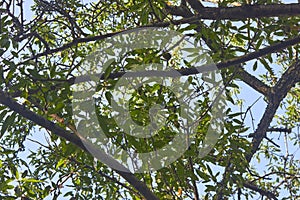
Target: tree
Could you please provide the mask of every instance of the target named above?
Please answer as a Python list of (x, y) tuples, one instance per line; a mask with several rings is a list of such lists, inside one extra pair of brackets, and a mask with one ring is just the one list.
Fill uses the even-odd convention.
[[(1, 132), (0, 137), (1, 165), (0, 176), (0, 199), (42, 199), (48, 197), (55, 199), (67, 198), (76, 199), (250, 199), (258, 195), (266, 199), (299, 199), (300, 178), (299, 161), (296, 156), (300, 145), (299, 132), (300, 97), (299, 26), (300, 3), (287, 4), (277, 0), (229, 1), (203, 2), (196, 0), (168, 1), (163, 0), (153, 1), (96, 1), (89, 4), (79, 0), (62, 1), (58, 0), (35, 0), (29, 11), (28, 3), (20, 0), (5, 0), (0, 3), (0, 53), (1, 57), (0, 72), (1, 89), (0, 104)], [(74, 87), (82, 66), (86, 66), (87, 57), (104, 45), (104, 41), (131, 31), (137, 31), (149, 27), (159, 27), (163, 30), (176, 32), (194, 38), (194, 42), (203, 46), (202, 52), (192, 51), (192, 56), (209, 55), (216, 66), (222, 79), (224, 98), (220, 102), (227, 102), (222, 120), (223, 126), (218, 132), (217, 139), (208, 134), (213, 117), (211, 91), (206, 89), (192, 61), (182, 59), (175, 53), (148, 48), (133, 49), (118, 61), (112, 60), (105, 63), (105, 70), (97, 80), (98, 97), (91, 107), (95, 108), (97, 120), (106, 137), (124, 150), (131, 148), (140, 153), (162, 148), (177, 136), (183, 122), (178, 120), (185, 110), (173, 91), (162, 85), (146, 83), (136, 88), (129, 99), (121, 98), (115, 103), (112, 90), (126, 74), (135, 73), (134, 66), (159, 63), (170, 65), (173, 71), (184, 77), (186, 88), (192, 88), (188, 94), (196, 94), (197, 107), (194, 111), (202, 114), (196, 125), (196, 132), (187, 149), (173, 162), (156, 170), (134, 174), (104, 152), (91, 145), (77, 128), (74, 118)], [(126, 134), (126, 127), (120, 127), (112, 112), (120, 103), (128, 99), (129, 113), (123, 121), (130, 119), (141, 127), (149, 126), (152, 111), (168, 117), (157, 130), (156, 135), (149, 138), (140, 138)], [(255, 113), (254, 104), (246, 108), (238, 97), (243, 82), (249, 86), (249, 95), (260, 94), (267, 106), (260, 119)], [(216, 142), (203, 157), (199, 156), (199, 145), (206, 141), (206, 134)], [(142, 76), (148, 73), (155, 78), (159, 71), (155, 68), (152, 72), (144, 69)], [(29, 141), (39, 147), (35, 150), (28, 151)], [(247, 118), (259, 121), (254, 125), (245, 122)], [(163, 37), (157, 32), (153, 31), (153, 36)], [(105, 53), (115, 55), (107, 47)], [(94, 124), (84, 124), (90, 127)]]

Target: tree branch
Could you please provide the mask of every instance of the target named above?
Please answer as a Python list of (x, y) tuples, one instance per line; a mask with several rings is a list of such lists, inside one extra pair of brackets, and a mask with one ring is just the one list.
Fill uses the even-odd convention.
[(254, 89), (262, 94), (267, 97), (268, 97), (271, 89), (268, 85), (265, 84), (254, 76), (245, 71), (245, 69), (243, 67), (235, 66), (237, 69), (237, 73), (243, 81)]
[[(197, 10), (198, 14), (192, 17), (181, 20), (175, 21), (178, 23), (188, 23), (200, 20), (200, 19), (219, 20), (225, 19), (232, 20), (243, 20), (248, 18), (252, 18), (277, 17), (285, 17), (300, 16), (300, 3), (294, 3), (292, 4), (279, 4), (257, 5), (248, 5), (233, 7), (219, 8), (209, 7), (205, 7), (201, 8), (195, 6), (195, 10)], [(181, 16), (183, 9), (177, 6), (170, 6), (166, 8), (170, 11), (170, 14), (177, 15)], [(192, 9), (194, 7), (191, 5)]]
[[(268, 54), (273, 53), (293, 45), (300, 43), (300, 36), (296, 36), (298, 37), (292, 38), (287, 40), (270, 46), (248, 54), (222, 62), (217, 63), (216, 65), (212, 64), (200, 66), (201, 67), (188, 68), (184, 68), (176, 70), (168, 71), (159, 71), (153, 70), (149, 71), (129, 72), (120, 72), (112, 73), (106, 78), (113, 79), (121, 77), (125, 75), (125, 73), (127, 77), (145, 77), (149, 76), (150, 77), (154, 76), (161, 77), (171, 77), (178, 76), (179, 73), (183, 76), (198, 74), (204, 71), (209, 71), (214, 70), (216, 66), (218, 69), (222, 69), (241, 64), (248, 61), (255, 59)], [(57, 80), (60, 81), (67, 82), (70, 84), (74, 84), (76, 78), (76, 82), (81, 82), (90, 81), (90, 77), (88, 76), (81, 76), (64, 80)], [(269, 87), (261, 84), (260, 82), (258, 86), (252, 86), (259, 88), (260, 92), (268, 92), (269, 89), (266, 88)], [(244, 81), (247, 82), (251, 82), (256, 83), (260, 80), (254, 80), (249, 73), (246, 78), (250, 81)], [(104, 74), (96, 74), (100, 79), (104, 79)], [(239, 71), (245, 76), (246, 71)], [(48, 81), (55, 81), (55, 79), (52, 79)], [(252, 85), (254, 84), (249, 83)]]
[(263, 196), (265, 196), (269, 198), (270, 199), (278, 200), (278, 197), (277, 199), (276, 195), (269, 191), (264, 190), (253, 184), (249, 182), (245, 182), (244, 184), (243, 182), (243, 186), (247, 188), (257, 192), (261, 194)]
[[(246, 55), (242, 56), (222, 62), (218, 63), (215, 65), (201, 66), (197, 68), (184, 68), (177, 70), (182, 76), (194, 75), (204, 71), (205, 70), (209, 71), (216, 67), (219, 69), (227, 68), (233, 66), (240, 67), (242, 63), (252, 60), (271, 53), (277, 52), (283, 49), (296, 44), (300, 42), (300, 36), (289, 39), (285, 41), (277, 43)], [(259, 80), (241, 68), (238, 72), (241, 76), (240, 78), (246, 83), (259, 92), (265, 95), (270, 93), (270, 88)], [(174, 75), (178, 76), (178, 73), (174, 73), (175, 69), (172, 74), (168, 71), (158, 71), (152, 70), (154, 71), (130, 72), (122, 72), (112, 73), (106, 78), (112, 79), (121, 77), (126, 74), (127, 77), (134, 76), (170, 76), (174, 76)], [(88, 75), (84, 76), (73, 77), (65, 80), (61, 79), (35, 79), (35, 81), (40, 81), (67, 82), (72, 86), (75, 82), (81, 82), (90, 81), (90, 77)], [(17, 91), (9, 96), (14, 97), (19, 97), (22, 93), (21, 91)], [(38, 90), (28, 90), (29, 94), (34, 94), (38, 92)], [(103, 74), (96, 74), (100, 79), (104, 78)], [(268, 98), (269, 95), (265, 96)]]
[(113, 182), (118, 185), (120, 185), (120, 186), (125, 188), (129, 191), (131, 192), (138, 197), (141, 198), (140, 194), (138, 193), (130, 187), (116, 179), (115, 177), (112, 177), (105, 173), (100, 170), (96, 170), (93, 166), (83, 163), (77, 160), (73, 157), (68, 157), (67, 159), (71, 162), (75, 163), (75, 164), (83, 166), (85, 168), (89, 169), (93, 171), (96, 171), (96, 173)]
[(124, 30), (122, 31), (118, 31), (111, 33), (109, 33), (102, 35), (95, 36), (83, 38), (78, 38), (69, 43), (66, 44), (60, 47), (54, 49), (50, 49), (45, 51), (41, 53), (39, 53), (24, 61), (20, 63), (18, 63), (18, 65), (22, 65), (27, 62), (31, 60), (34, 60), (39, 58), (43, 56), (49, 55), (55, 53), (60, 52), (77, 45), (81, 43), (85, 43), (98, 41), (103, 39), (108, 38), (121, 33), (125, 31)]
[[(180, 16), (186, 16), (186, 18), (179, 20), (173, 20), (170, 22), (161, 22), (135, 28), (129, 29), (132, 30), (149, 27), (167, 27), (170, 25), (178, 25), (188, 23), (196, 22), (202, 19), (209, 19), (213, 20), (222, 19), (233, 19), (240, 20), (250, 18), (274, 17), (283, 16), (289, 17), (300, 15), (300, 4), (286, 4), (288, 5), (280, 4), (277, 5), (249, 5), (240, 7), (218, 8), (204, 8), (199, 14), (189, 17), (191, 14), (186, 8), (182, 9), (175, 9), (177, 7), (166, 7), (172, 12), (173, 8), (173, 14), (178, 14), (179, 10), (180, 10)], [(60, 52), (78, 44), (83, 43), (101, 40), (116, 35), (127, 30), (123, 30), (96, 36), (75, 39), (75, 40), (60, 47), (54, 49), (46, 50), (45, 52), (39, 53), (33, 56), (27, 60), (23, 62), (19, 63), (19, 65), (29, 61), (34, 60), (43, 56), (55, 53)]]
[(218, 69), (221, 69), (226, 68), (230, 66), (236, 65), (252, 60), (268, 54), (276, 52), (283, 49), (294, 45), (298, 43), (300, 43), (300, 36), (295, 37), (290, 39), (288, 39), (282, 42), (276, 43), (272, 45), (248, 54), (232, 59), (226, 61), (221, 63), (217, 64)]
[[(300, 61), (298, 61), (289, 67), (277, 83), (273, 88), (268, 89), (268, 96), (265, 96), (269, 99), (268, 105), (260, 122), (256, 130), (252, 135), (253, 137), (252, 144), (252, 148), (250, 152), (246, 155), (246, 159), (249, 164), (253, 156), (257, 151), (263, 139), (266, 138), (266, 133), (269, 129), (268, 128), (282, 100), (286, 95), (291, 88), (298, 82), (300, 82)], [(225, 168), (225, 172), (229, 172), (234, 170), (234, 165), (229, 165)], [(223, 192), (219, 192), (217, 199), (223, 199)], [(221, 182), (222, 186), (226, 180), (225, 175)]]
[(292, 129), (290, 128), (269, 128), (268, 127), (267, 132), (280, 132), (291, 133), (292, 131)]
[(269, 101), (266, 109), (262, 118), (261, 119), (259, 124), (256, 130), (253, 135), (252, 146), (251, 152), (246, 156), (248, 162), (250, 162), (253, 156), (257, 151), (263, 139), (266, 135), (266, 133), (278, 107), (279, 107), (280, 103), (287, 94), (290, 89), (297, 83), (300, 82), (300, 61), (297, 61), (297, 62), (290, 66), (282, 76), (273, 88), (271, 88), (271, 92), (269, 95)]
[(200, 1), (198, 0), (187, 0), (187, 1), (192, 8), (199, 13), (200, 12), (202, 12), (202, 10), (204, 7)]
[[(0, 90), (0, 103), (6, 106), (11, 110), (17, 113), (27, 119), (30, 120), (38, 125), (47, 129), (57, 136), (61, 137), (74, 144), (83, 150), (89, 153), (92, 148), (95, 153), (94, 156), (102, 162), (106, 164), (113, 169), (121, 176), (126, 180), (138, 191), (147, 199), (158, 199), (149, 189), (145, 184), (139, 180), (126, 168), (117, 161), (112, 158), (104, 152), (91, 146), (88, 148), (86, 147), (87, 143), (83, 143), (83, 138), (81, 138), (76, 134), (70, 132), (64, 129), (52, 122), (44, 118), (29, 110), (24, 106), (19, 104), (11, 98), (4, 92)], [(121, 170), (115, 170), (117, 169), (123, 169)]]

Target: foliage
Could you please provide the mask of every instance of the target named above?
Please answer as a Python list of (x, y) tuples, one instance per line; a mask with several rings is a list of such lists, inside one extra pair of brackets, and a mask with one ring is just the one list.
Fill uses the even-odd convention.
[[(147, 186), (148, 190), (159, 199), (253, 199), (256, 195), (268, 199), (299, 199), (300, 177), (298, 153), (300, 142), (299, 134), (300, 70), (299, 58), (300, 4), (289, 5), (277, 0), (266, 0), (239, 1), (226, 0), (215, 3), (201, 2), (197, 0), (168, 1), (162, 0), (93, 1), (88, 3), (78, 0), (63, 1), (59, 0), (35, 0), (30, 7), (22, 0), (5, 0), (0, 2), (0, 96), (0, 199), (43, 199), (47, 198), (60, 199), (137, 199), (150, 198), (141, 186)], [(113, 101), (113, 89), (120, 77), (110, 78), (114, 74), (132, 71), (135, 65), (158, 63), (171, 66), (186, 77), (185, 86), (190, 89), (197, 104), (195, 111), (202, 113), (193, 142), (185, 152), (175, 162), (156, 171), (134, 174), (135, 179), (140, 180), (141, 188), (130, 179), (131, 175), (125, 175), (97, 160), (76, 142), (77, 137), (74, 125), (72, 101), (74, 81), (87, 57), (102, 45), (102, 41), (126, 30), (134, 30), (147, 26), (161, 27), (165, 30), (175, 30), (185, 35), (196, 38), (195, 42), (203, 46), (203, 52), (209, 54), (220, 71), (227, 105), (223, 122), (225, 127), (217, 132), (218, 136), (210, 136), (217, 141), (210, 152), (205, 152), (204, 157), (199, 156), (199, 147), (205, 140), (212, 118), (210, 91), (205, 89), (203, 77), (190, 73), (194, 63), (188, 60), (180, 61), (177, 54), (162, 53), (150, 48), (131, 51), (118, 61), (114, 60), (108, 63), (104, 76), (97, 84), (98, 97), (95, 106), (99, 123), (108, 138), (123, 149), (133, 148), (138, 152), (149, 152), (163, 147), (172, 140), (179, 131), (181, 126), (180, 116), (181, 112), (178, 97), (166, 87), (159, 84), (144, 84), (134, 91), (129, 101), (129, 111), (131, 119), (137, 124), (147, 127), (151, 122), (149, 113), (156, 104), (163, 105), (164, 114), (168, 116), (162, 128), (151, 139), (139, 138), (126, 134), (114, 119), (111, 105), (121, 103)], [(245, 82), (248, 86), (249, 96), (260, 95), (267, 106), (260, 117), (257, 113), (264, 109), (248, 102), (249, 107), (245, 107), (239, 95)], [(252, 17), (242, 17), (247, 9), (254, 9)], [(50, 130), (51, 125), (58, 130), (65, 130), (58, 133)], [(193, 58), (199, 59), (199, 52), (192, 52)], [(114, 54), (108, 48), (106, 54)], [(237, 5), (234, 10), (228, 8)], [(17, 102), (21, 107), (13, 106)], [(282, 13), (277, 12), (281, 7)]]

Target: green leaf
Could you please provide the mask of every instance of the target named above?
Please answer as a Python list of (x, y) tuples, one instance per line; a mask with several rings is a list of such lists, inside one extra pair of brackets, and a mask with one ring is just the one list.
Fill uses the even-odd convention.
[(2, 137), (5, 132), (6, 132), (9, 127), (10, 126), (12, 125), (15, 119), (16, 115), (16, 113), (12, 113), (14, 114), (7, 116), (4, 122), (2, 123), (1, 132), (0, 138)]
[(107, 91), (105, 94), (105, 96), (110, 105), (111, 105), (111, 102), (112, 96), (111, 92)]
[(210, 176), (205, 173), (200, 171), (201, 170), (196, 170), (196, 172), (200, 177), (201, 178), (205, 181), (210, 181)]
[(264, 40), (264, 38), (262, 36), (258, 41), (256, 45), (256, 49), (259, 49), (261, 45)]
[(243, 112), (236, 112), (238, 113), (229, 114), (228, 117), (232, 118), (238, 116), (242, 115), (243, 114), (245, 113)]
[(7, 110), (3, 110), (0, 114), (0, 120), (2, 121), (5, 116), (6, 116), (7, 112)]
[(261, 58), (260, 61), (264, 66), (267, 71), (272, 75), (274, 75), (274, 74), (273, 70), (264, 58)]
[(41, 76), (36, 69), (27, 69), (27, 70), (31, 76), (33, 76), (35, 78), (41, 78)]
[(108, 79), (108, 78), (113, 70), (113, 67), (112, 66), (108, 66), (105, 71), (104, 74), (104, 79)]
[(36, 183), (39, 182), (44, 182), (42, 180), (32, 179), (33, 178), (26, 179), (28, 178), (25, 178), (21, 179), (21, 181), (26, 182)]
[(65, 106), (64, 102), (61, 102), (57, 103), (57, 104), (55, 108), (52, 112), (53, 113), (61, 112), (62, 110)]
[(20, 175), (18, 171), (16, 169), (15, 174), (16, 179), (19, 179), (20, 177)]
[(63, 159), (60, 159), (55, 168), (57, 169), (61, 166), (65, 164), (66, 160), (67, 159), (61, 158)]
[(103, 51), (105, 51), (105, 53), (109, 54), (107, 55), (115, 56), (115, 54), (113, 50), (111, 49), (113, 48), (107, 48)]
[(258, 66), (257, 62), (256, 60), (253, 66), (253, 71), (257, 71), (256, 70)]

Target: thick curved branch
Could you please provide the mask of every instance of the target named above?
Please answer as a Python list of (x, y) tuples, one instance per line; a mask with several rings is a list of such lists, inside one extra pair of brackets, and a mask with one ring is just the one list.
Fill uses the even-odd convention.
[(73, 157), (68, 157), (68, 159), (69, 161), (81, 166), (87, 169), (94, 171), (96, 171), (96, 173), (105, 178), (122, 187), (127, 189), (127, 190), (131, 192), (138, 197), (141, 198), (142, 196), (130, 187), (127, 185), (121, 182), (117, 179), (116, 178), (109, 175), (105, 173), (100, 170), (96, 170), (93, 166), (83, 163), (77, 160)]
[(247, 72), (246, 72), (244, 68), (240, 66), (235, 66), (237, 69), (237, 73), (239, 77), (240, 75), (241, 80), (257, 91), (264, 95), (266, 97), (268, 97), (271, 91), (271, 88), (267, 85), (265, 84), (254, 76)]
[(256, 130), (253, 135), (252, 146), (251, 152), (246, 156), (248, 162), (250, 162), (253, 156), (257, 151), (262, 141), (265, 137), (268, 130), (270, 124), (280, 104), (280, 103), (290, 90), (296, 83), (300, 82), (300, 61), (297, 61), (297, 62), (289, 67), (279, 80), (276, 85), (272, 88), (268, 98), (269, 98), (269, 102), (262, 118), (261, 119), (259, 124)]
[[(242, 68), (242, 64), (240, 64), (247, 61), (250, 59), (254, 59), (260, 57), (269, 53), (272, 53), (286, 47), (293, 45), (292, 43), (295, 42), (294, 44), (299, 43), (300, 39), (298, 38), (293, 38), (296, 40), (290, 41), (288, 40), (282, 43), (278, 43), (276, 44), (249, 54), (220, 63), (218, 63), (218, 67), (219, 69), (231, 66), (232, 64), (237, 69), (239, 78), (254, 89), (261, 93), (265, 96), (268, 96), (270, 89), (268, 86), (254, 76), (250, 74), (245, 70)], [(186, 12), (187, 8), (184, 6), (170, 6), (166, 5), (166, 7), (172, 14), (181, 16), (185, 18), (190, 17), (193, 15), (191, 12)], [(211, 44), (210, 38), (204, 37), (203, 39), (206, 43), (212, 50), (213, 52), (218, 50), (214, 48)], [(203, 27), (201, 28), (200, 22), (194, 22), (198, 27), (196, 28), (197, 32), (201, 32)], [(197, 7), (197, 8), (199, 12), (200, 7)], [(208, 31), (212, 31), (209, 29), (205, 30)]]
[(230, 60), (217, 64), (217, 67), (220, 69), (226, 68), (230, 66), (236, 65), (252, 60), (268, 54), (276, 52), (283, 49), (294, 45), (300, 43), (300, 36), (298, 36), (293, 38), (285, 40), (285, 41), (277, 43), (272, 45), (248, 54)]
[[(300, 43), (300, 36), (289, 39), (285, 41), (278, 43), (272, 45), (246, 55), (242, 56), (222, 62), (218, 63), (214, 65), (201, 66), (197, 68), (184, 68), (177, 70), (182, 76), (185, 76), (197, 74), (206, 70), (208, 71), (216, 69), (216, 68), (221, 69), (227, 68), (233, 66), (241, 68), (238, 72), (242, 80), (250, 86), (259, 92), (263, 94), (268, 98), (270, 90), (270, 88), (259, 80), (240, 67), (242, 63), (252, 60), (271, 53), (277, 52), (283, 49), (296, 44)], [(156, 71), (152, 71), (132, 72), (123, 72), (111, 73), (108, 78), (112, 79), (121, 77), (126, 74), (127, 77), (134, 76), (164, 76), (169, 77), (174, 75), (178, 76), (178, 72), (174, 74), (174, 69), (172, 74), (170, 71)], [(81, 82), (90, 81), (90, 77), (88, 75), (86, 76), (73, 77), (65, 80), (61, 79), (37, 79), (34, 81), (42, 81), (63, 82), (67, 82), (72, 86), (75, 82)], [(21, 91), (17, 91), (11, 95), (10, 93), (11, 97), (19, 97), (22, 93)], [(35, 94), (40, 90), (29, 90), (29, 94)], [(105, 77), (101, 74), (98, 74), (99, 78), (102, 79)]]
[[(125, 73), (127, 77), (147, 77), (145, 76), (154, 77), (152, 76), (163, 77), (161, 76), (167, 77), (178, 76), (179, 73), (183, 76), (198, 74), (205, 71), (209, 71), (217, 69), (222, 69), (238, 65), (251, 60), (256, 59), (262, 56), (279, 51), (290, 46), (300, 43), (300, 36), (281, 42), (248, 54), (222, 62), (215, 64), (217, 65), (211, 64), (193, 68), (184, 68), (176, 70), (168, 71), (156, 71), (154, 70), (150, 71), (128, 72), (123, 72), (111, 73), (107, 78), (113, 79), (121, 77), (125, 75)], [(90, 76), (78, 76), (80, 77), (73, 78), (66, 80), (59, 80), (62, 81), (67, 82), (70, 84), (74, 84), (75, 80), (78, 82), (90, 81)], [(267, 86), (263, 86), (261, 82), (258, 87), (262, 87), (265, 89), (260, 89), (261, 92), (268, 91)], [(99, 78), (102, 79), (104, 78), (104, 74), (98, 74)], [(254, 82), (260, 81), (257, 79), (256, 81), (250, 80)], [(251, 78), (250, 75), (247, 75), (249, 79)], [(56, 81), (52, 79), (48, 81)], [(244, 72), (239, 72), (245, 74), (245, 70)]]
[(76, 134), (70, 132), (64, 129), (52, 122), (44, 118), (29, 110), (24, 106), (19, 104), (10, 97), (4, 92), (0, 90), (0, 103), (6, 106), (11, 110), (17, 113), (25, 118), (50, 131), (54, 134), (65, 139), (70, 142), (87, 152), (90, 153), (91, 147), (95, 151), (94, 156), (102, 162), (108, 165), (114, 169), (123, 169), (121, 170), (114, 170), (127, 181), (138, 191), (147, 199), (154, 199), (152, 200), (158, 199), (149, 189), (144, 183), (140, 181), (126, 168), (118, 162), (112, 158), (104, 152), (91, 146), (90, 145), (88, 149), (86, 146), (87, 144), (82, 142), (83, 138), (81, 138)]
[[(269, 131), (269, 127), (279, 106), (281, 102), (288, 92), (296, 83), (300, 82), (300, 61), (298, 61), (289, 67), (274, 87), (270, 89), (270, 91), (267, 97), (269, 101), (266, 109), (255, 132), (251, 134), (253, 138), (252, 141), (252, 148), (249, 154), (246, 155), (246, 159), (249, 164), (253, 156), (257, 151), (262, 141), (266, 136), (266, 132)], [(229, 172), (234, 170), (234, 165), (229, 165), (231, 166), (226, 167), (225, 172)], [(251, 189), (258, 191), (259, 193), (264, 192), (258, 188), (251, 186), (250, 190)], [(217, 199), (223, 199), (223, 193), (219, 193)], [(227, 180), (223, 178), (221, 182), (222, 184)], [(263, 194), (266, 196), (268, 194)], [(251, 185), (246, 185), (249, 186)], [(277, 198), (272, 198), (275, 199)]]
[[(192, 17), (182, 20), (181, 23), (187, 23), (196, 21), (201, 19), (218, 20), (224, 19), (233, 20), (243, 20), (249, 18), (253, 18), (276, 17), (285, 17), (300, 16), (300, 3), (295, 3), (291, 4), (279, 4), (257, 5), (247, 5), (235, 7), (218, 8), (208, 7), (199, 8), (201, 7), (194, 8), (197, 9), (198, 14)], [(170, 14), (182, 16), (183, 14), (183, 9), (180, 7), (170, 6), (166, 8), (170, 11)], [(177, 20), (178, 23), (181, 20)]]
[(261, 194), (263, 196), (265, 196), (269, 198), (270, 199), (278, 200), (278, 197), (277, 199), (276, 195), (269, 191), (264, 190), (253, 184), (249, 182), (245, 182), (244, 184), (243, 182), (243, 186), (247, 188), (257, 192)]

